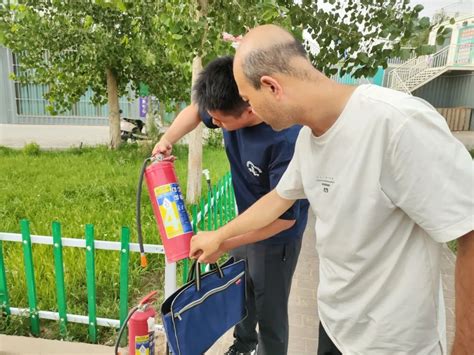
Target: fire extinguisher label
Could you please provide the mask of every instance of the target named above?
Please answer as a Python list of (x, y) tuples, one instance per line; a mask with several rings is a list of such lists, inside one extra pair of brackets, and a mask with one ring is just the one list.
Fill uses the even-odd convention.
[(135, 336), (135, 354), (133, 355), (153, 355), (155, 354), (154, 349), (155, 348), (154, 343), (154, 332), (150, 332), (148, 335), (139, 336)]
[(184, 199), (179, 186), (177, 183), (163, 185), (155, 188), (154, 191), (167, 236), (168, 239), (170, 239), (192, 231), (192, 227), (187, 213), (185, 207)]

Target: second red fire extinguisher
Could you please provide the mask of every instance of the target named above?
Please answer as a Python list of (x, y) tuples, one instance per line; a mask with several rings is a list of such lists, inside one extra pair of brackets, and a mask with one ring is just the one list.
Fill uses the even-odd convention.
[(141, 354), (148, 355), (155, 355), (155, 320), (156, 312), (152, 305), (156, 298), (157, 291), (153, 291), (141, 300), (139, 304), (131, 309), (126, 319), (119, 332), (115, 345), (115, 354), (119, 355), (119, 344), (125, 328), (128, 326), (129, 330), (129, 355)]

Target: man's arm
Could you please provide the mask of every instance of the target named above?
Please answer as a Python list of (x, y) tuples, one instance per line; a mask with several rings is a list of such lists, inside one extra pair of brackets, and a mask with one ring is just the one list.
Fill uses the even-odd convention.
[(456, 329), (452, 355), (463, 355), (474, 354), (474, 231), (471, 231), (458, 239), (458, 247), (455, 274), (455, 303)]
[(221, 245), (221, 249), (225, 252), (236, 248), (240, 246), (257, 242), (267, 239), (279, 233), (292, 227), (296, 222), (295, 220), (278, 219), (273, 222), (267, 226), (257, 230), (253, 231), (225, 240)]
[(292, 227), (296, 222), (295, 220), (278, 219), (273, 222), (267, 226), (257, 230), (253, 231), (225, 240), (220, 246), (219, 251), (213, 254), (208, 256), (204, 261), (202, 258), (201, 262), (210, 263), (215, 263), (220, 257), (224, 253), (243, 245), (254, 243), (263, 240), (267, 239), (283, 231)]
[(269, 225), (276, 220), (287, 210), (294, 204), (295, 200), (288, 200), (281, 197), (277, 194), (276, 190), (272, 190), (256, 202), (242, 214), (218, 230), (211, 232), (201, 232), (192, 238), (191, 243), (190, 257), (195, 259), (198, 258), (201, 263), (209, 256), (217, 252), (221, 248), (221, 244), (226, 240), (238, 236), (243, 235), (249, 232), (261, 229)]
[(201, 121), (199, 114), (198, 108), (195, 104), (191, 104), (182, 110), (176, 117), (171, 125), (163, 135), (160, 140), (155, 146), (153, 150), (152, 155), (158, 154), (159, 153), (168, 156), (171, 154), (172, 149), (172, 145), (174, 144), (185, 135), (194, 130), (198, 126)]

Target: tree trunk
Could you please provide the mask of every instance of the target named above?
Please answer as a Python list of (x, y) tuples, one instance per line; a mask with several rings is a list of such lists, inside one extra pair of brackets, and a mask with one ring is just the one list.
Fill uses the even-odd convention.
[[(203, 125), (201, 122), (195, 130), (188, 135), (189, 139), (188, 144), (189, 149), (188, 158), (188, 174), (186, 199), (189, 204), (193, 204), (197, 202), (201, 194), (202, 168), (202, 153), (203, 149), (202, 145)], [(196, 56), (193, 60), (192, 67), (192, 85), (193, 85), (199, 74), (202, 69), (202, 61), (200, 56)], [(200, 11), (197, 12), (197, 20), (202, 16), (206, 16), (208, 11), (208, 0), (196, 0), (200, 7)], [(207, 26), (201, 46), (203, 46), (205, 41), (204, 40), (207, 34)]]
[[(186, 198), (188, 203), (193, 204), (197, 202), (201, 194), (202, 154), (202, 142), (203, 126), (201, 122), (197, 128), (188, 135), (189, 139), (188, 144), (189, 148), (188, 159), (188, 174)], [(192, 82), (193, 84), (202, 68), (201, 57), (196, 56), (193, 60), (192, 71)]]
[(106, 69), (107, 81), (108, 106), (109, 108), (109, 145), (111, 149), (115, 149), (119, 147), (121, 143), (120, 132), (120, 116), (119, 111), (118, 90), (117, 79), (115, 75), (111, 69)]

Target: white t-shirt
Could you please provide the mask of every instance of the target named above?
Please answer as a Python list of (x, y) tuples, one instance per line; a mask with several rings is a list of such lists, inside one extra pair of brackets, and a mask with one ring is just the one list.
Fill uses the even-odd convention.
[(307, 198), (316, 216), (317, 249), (320, 259), (320, 282), (318, 292), (319, 313), (322, 324), (330, 337), (343, 354), (383, 355), (406, 354), (446, 354), (444, 307), (440, 276), (441, 243), (457, 238), (474, 229), (474, 167), (472, 159), (463, 145), (452, 136), (444, 119), (426, 101), (396, 91), (371, 85), (363, 85), (356, 89), (336, 123), (323, 136), (315, 137), (307, 126), (301, 130), (296, 145), (294, 156), (276, 189), (281, 197), (289, 199)]

